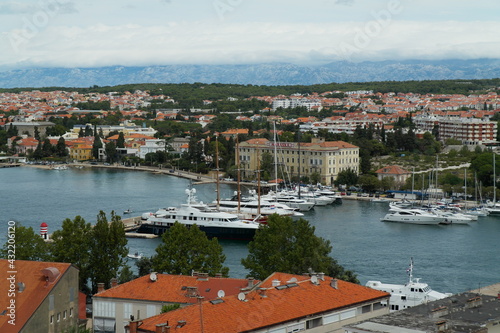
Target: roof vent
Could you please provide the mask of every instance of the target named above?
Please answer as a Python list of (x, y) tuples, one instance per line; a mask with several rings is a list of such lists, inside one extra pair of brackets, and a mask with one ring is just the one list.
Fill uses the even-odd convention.
[(223, 299), (219, 298), (217, 299), (211, 300), (210, 303), (215, 304), (223, 303), (224, 301)]
[(279, 286), (281, 284), (280, 280), (274, 279), (272, 282), (272, 286), (275, 287)]
[(204, 273), (198, 272), (198, 276), (197, 280), (200, 281), (208, 281), (208, 273)]
[(179, 320), (177, 324), (177, 328), (178, 328), (182, 327), (186, 325), (186, 321), (184, 320)]
[(318, 278), (323, 281), (324, 281), (325, 273), (321, 272), (317, 274)]
[(330, 282), (330, 286), (335, 289), (338, 289), (338, 280), (336, 279), (332, 279)]
[(258, 291), (259, 289), (259, 293), (262, 298), (263, 298), (267, 297), (266, 292), (267, 289), (265, 288), (259, 288)]
[(49, 283), (53, 283), (59, 277), (60, 273), (58, 269), (54, 267), (48, 267), (44, 269), (43, 268), (42, 273), (45, 277), (47, 282)]

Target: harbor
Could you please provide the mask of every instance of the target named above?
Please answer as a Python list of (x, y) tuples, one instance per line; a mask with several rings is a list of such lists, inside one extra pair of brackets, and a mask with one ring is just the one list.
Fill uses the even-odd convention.
[[(316, 234), (331, 242), (333, 257), (346, 268), (354, 271), (362, 284), (374, 280), (400, 284), (407, 280), (406, 271), (409, 258), (414, 257), (416, 269), (414, 275), (421, 278), (436, 290), (455, 293), (479, 288), (500, 282), (500, 268), (497, 264), (500, 247), (497, 239), (500, 232), (500, 217), (487, 216), (470, 225), (444, 225), (428, 226), (381, 222), (389, 207), (388, 202), (371, 202), (372, 197), (359, 197), (352, 194), (344, 197), (343, 204), (317, 207), (303, 215), (316, 229)], [(2, 216), (4, 221), (14, 220), (38, 232), (41, 223), (46, 221), (50, 234), (61, 227), (63, 219), (80, 216), (92, 224), (101, 209), (109, 218), (111, 211), (122, 216), (127, 225), (133, 226), (142, 213), (156, 211), (161, 208), (179, 205), (186, 202), (185, 189), (189, 186), (190, 180), (165, 173), (147, 172), (130, 172), (133, 170), (104, 168), (72, 168), (62, 171), (39, 168), (22, 167), (1, 169), (0, 180), (3, 185), (3, 201)], [(247, 242), (221, 240), (231, 277), (244, 277), (247, 273), (241, 264), (241, 259), (248, 254)], [(130, 253), (140, 252), (147, 256), (154, 255), (156, 247), (161, 243), (161, 239), (128, 238)], [(209, 203), (215, 201), (215, 183), (195, 184), (199, 200)], [(233, 184), (220, 184), (221, 197), (231, 196), (236, 188)], [(0, 241), (3, 245), (6, 240), (6, 231), (0, 234)], [(122, 214), (129, 208), (134, 211), (130, 214)], [(248, 190), (248, 186), (242, 186), (243, 193)]]

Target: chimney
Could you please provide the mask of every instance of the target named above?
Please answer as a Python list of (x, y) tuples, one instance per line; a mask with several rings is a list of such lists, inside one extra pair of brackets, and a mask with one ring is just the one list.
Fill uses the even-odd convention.
[(317, 274), (318, 278), (322, 280), (323, 281), (324, 281), (325, 273), (321, 272)]
[(263, 288), (259, 288), (259, 293), (262, 298), (263, 298), (267, 297), (266, 292), (267, 289)]
[[(254, 278), (252, 277), (248, 277), (248, 288), (250, 289), (254, 287)], [(500, 291), (499, 294), (500, 295)], [(499, 297), (500, 300), (500, 296)]]
[(189, 287), (189, 286), (186, 288), (187, 290), (186, 296), (189, 297), (196, 297), (198, 296), (198, 292), (197, 287)]
[(104, 283), (98, 283), (97, 286), (97, 293), (100, 293), (104, 291), (105, 290)]
[(449, 307), (443, 306), (436, 308), (431, 310), (431, 314), (430, 312), (431, 318), (438, 318), (446, 315), (449, 313), (448, 308)]
[(215, 276), (217, 278), (222, 278), (222, 273), (216, 273)]
[(466, 308), (468, 308), (469, 309), (478, 307), (482, 305), (482, 300), (481, 296), (478, 296), (471, 298), (466, 301)]
[(136, 321), (130, 321), (129, 323), (129, 327), (128, 332), (131, 333), (137, 333), (138, 328), (142, 323), (142, 321), (138, 321), (140, 320)]
[(111, 282), (111, 288), (113, 288), (117, 286), (118, 285), (118, 281), (117, 278), (112, 278), (110, 282)]
[(330, 282), (330, 286), (335, 289), (338, 289), (338, 280), (336, 279), (332, 279)]
[(200, 281), (208, 281), (208, 273), (202, 273), (200, 272), (199, 271), (197, 280)]
[(448, 322), (446, 320), (442, 320), (437, 322), (436, 323), (437, 332), (442, 332), (447, 331), (448, 327)]
[(274, 279), (272, 282), (272, 286), (275, 287), (280, 285), (280, 280)]
[(170, 333), (170, 327), (168, 323), (169, 322), (161, 324), (156, 325), (155, 333)]

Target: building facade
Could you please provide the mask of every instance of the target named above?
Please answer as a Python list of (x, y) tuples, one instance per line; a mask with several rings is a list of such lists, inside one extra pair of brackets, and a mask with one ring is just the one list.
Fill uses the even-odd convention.
[(431, 116), (425, 115), (427, 116), (417, 116), (413, 119), (418, 129), (430, 132), (437, 126), (440, 140), (444, 141), (447, 139), (456, 139), (467, 145), (479, 145), (484, 142), (495, 141), (497, 136), (497, 122), (484, 120), (475, 118), (459, 118)]
[(65, 332), (78, 327), (79, 309), (79, 288), (78, 269), (70, 264), (66, 263), (43, 262), (33, 261), (15, 260), (14, 264), (6, 259), (0, 259), (0, 269), (4, 272), (12, 272), (0, 281), (0, 289), (6, 292), (0, 300), (0, 308), (8, 310), (0, 317), (0, 332), (46, 332), (50, 333)]
[(252, 178), (258, 170), (262, 154), (267, 153), (271, 154), (274, 158), (281, 174), (289, 175), (291, 177), (299, 177), (310, 176), (316, 173), (319, 174), (321, 183), (325, 185), (331, 185), (336, 179), (340, 172), (350, 169), (358, 175), (359, 169), (359, 147), (353, 145), (342, 141), (335, 141), (327, 142), (317, 139), (310, 143), (282, 142), (273, 142), (266, 139), (252, 139), (241, 143), (237, 147), (242, 175), (243, 178)]

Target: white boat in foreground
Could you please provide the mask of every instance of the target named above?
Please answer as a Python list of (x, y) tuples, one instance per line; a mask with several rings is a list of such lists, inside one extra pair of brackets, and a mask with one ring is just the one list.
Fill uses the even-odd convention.
[(418, 209), (399, 209), (401, 210), (390, 212), (384, 216), (386, 217), (381, 219), (382, 221), (404, 223), (411, 224), (432, 225), (436, 225), (443, 222), (444, 218), (435, 214)]
[(389, 306), (391, 312), (400, 310), (412, 307), (429, 302), (445, 298), (451, 296), (451, 293), (443, 293), (432, 290), (426, 283), (422, 283), (419, 278), (413, 279), (413, 259), (411, 259), (409, 268), (407, 270), (409, 276), (408, 283), (403, 285), (383, 283), (379, 281), (368, 281), (365, 286), (375, 289), (387, 292), (391, 294), (389, 304), (383, 303), (384, 306)]

